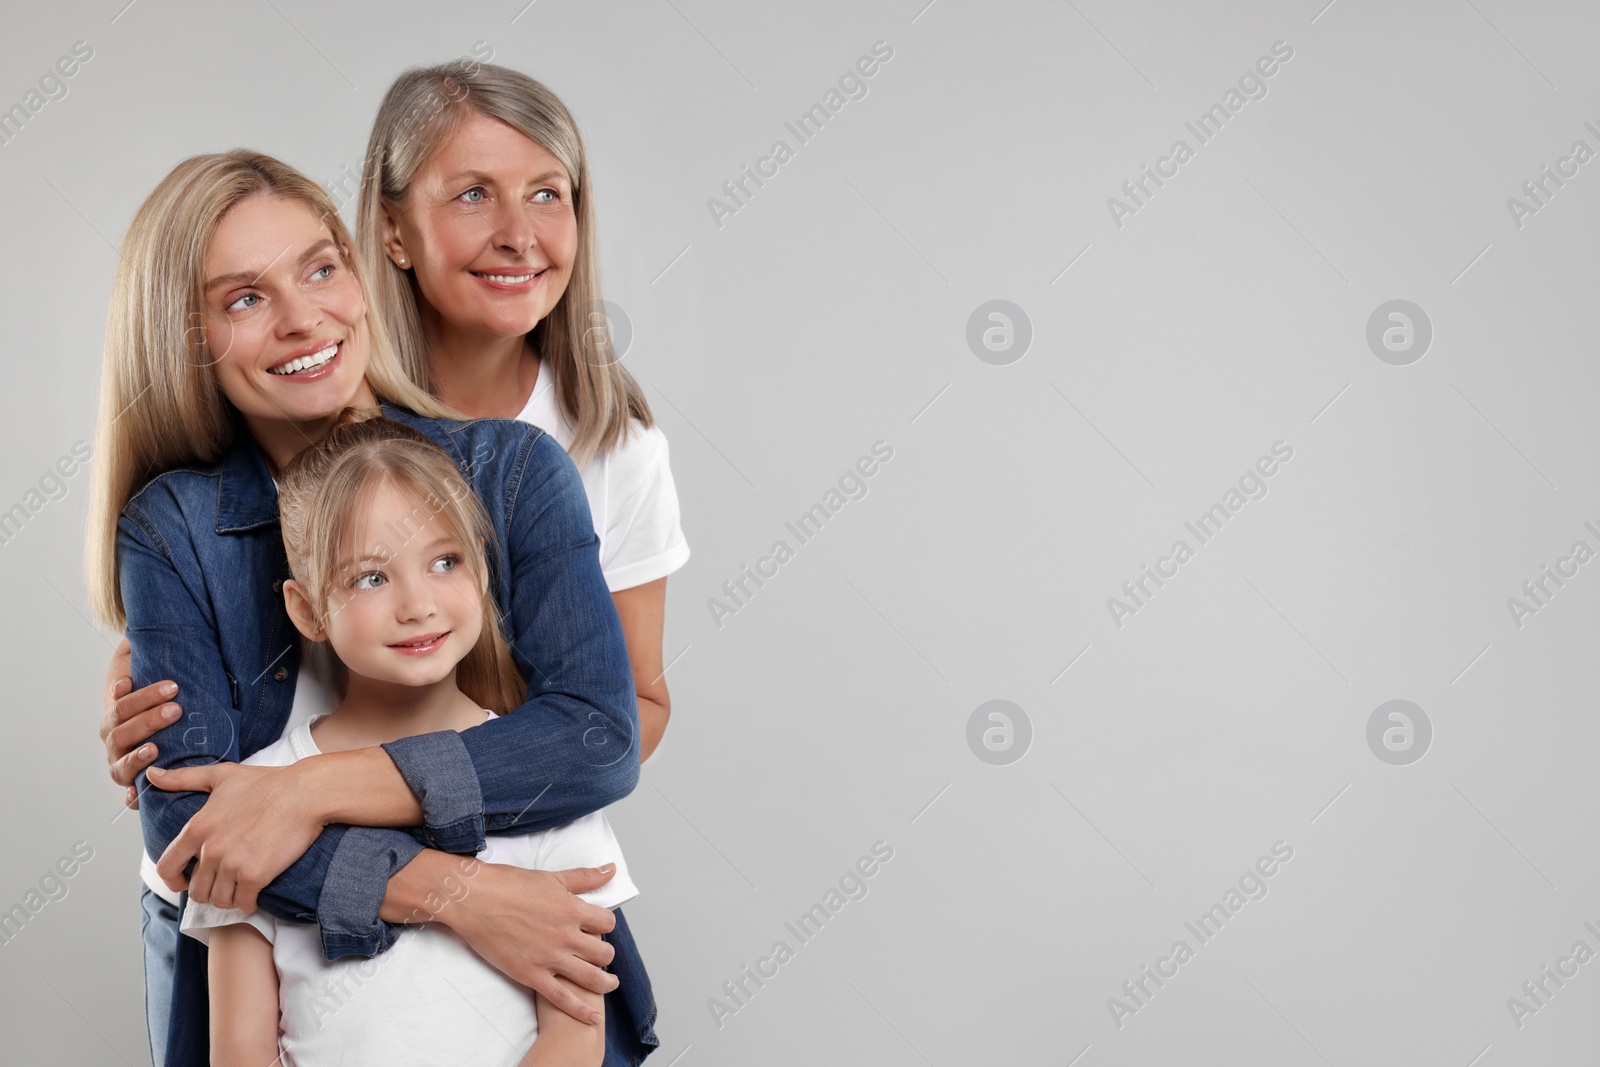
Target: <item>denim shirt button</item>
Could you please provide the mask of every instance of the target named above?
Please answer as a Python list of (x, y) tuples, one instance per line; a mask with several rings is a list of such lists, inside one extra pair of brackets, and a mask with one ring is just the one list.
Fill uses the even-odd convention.
[(284, 681), (287, 678), (288, 672), (285, 667), (280, 667), (274, 671), (273, 676), (274, 680), (280, 682)]

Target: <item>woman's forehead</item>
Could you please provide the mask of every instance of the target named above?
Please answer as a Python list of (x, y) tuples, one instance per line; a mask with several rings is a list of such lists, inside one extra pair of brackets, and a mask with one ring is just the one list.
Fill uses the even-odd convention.
[(446, 177), (455, 176), (452, 172), (473, 169), (492, 173), (543, 172), (553, 171), (570, 181), (570, 175), (561, 160), (545, 145), (507, 122), (469, 108), (454, 128), (435, 148), (424, 165)]
[(219, 219), (208, 248), (206, 266), (208, 278), (243, 271), (261, 275), (283, 261), (296, 262), (302, 254), (320, 244), (334, 244), (334, 235), (324, 220), (302, 201), (275, 195), (256, 195), (237, 203)]

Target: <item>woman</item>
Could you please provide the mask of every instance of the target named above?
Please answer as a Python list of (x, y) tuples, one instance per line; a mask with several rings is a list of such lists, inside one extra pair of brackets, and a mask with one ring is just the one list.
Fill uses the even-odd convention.
[(356, 227), (363, 265), (377, 311), (394, 336), (402, 365), (414, 382), (467, 417), (514, 417), (544, 428), (567, 450), (581, 473), (600, 543), (601, 567), (624, 629), (638, 695), (641, 760), (653, 753), (666, 726), (671, 706), (661, 662), (666, 578), (689, 558), (668, 460), (668, 446), (636, 381), (619, 363), (606, 328), (600, 289), (594, 205), (586, 150), (573, 115), (549, 89), (519, 71), (468, 61), (406, 71), (388, 89), (369, 137)]
[[(381, 322), (367, 308), (345, 230), (323, 191), (290, 168), (251, 152), (186, 160), (146, 200), (126, 237), (109, 321), (95, 496), (87, 563), (91, 599), (102, 620), (128, 629), (135, 681), (176, 681), (185, 719), (159, 732), (162, 789), (142, 791), (147, 853), (161, 855), (159, 881), (221, 906), (262, 907), (280, 918), (318, 922), (327, 956), (381, 953), (408, 916), (445, 921), (499, 969), (581, 1019), (583, 1006), (554, 982), (558, 973), (595, 992), (609, 992), (618, 981), (600, 970), (614, 954), (593, 935), (612, 929), (611, 914), (570, 898), (606, 880), (593, 872), (548, 875), (473, 863), (471, 893), (440, 895), (460, 860), (439, 850), (474, 853), (486, 830), (534, 830), (559, 824), (627, 794), (638, 775), (632, 747), (637, 725), (621, 631), (599, 575), (594, 535), (577, 474), (551, 438), (519, 424), (435, 422), (445, 411), (395, 370)], [(300, 659), (277, 586), (285, 572), (270, 474), (326, 432), (343, 406), (376, 402), (450, 451), (491, 513), (503, 543), (493, 587), (531, 682), (529, 700), (509, 716), (449, 739), (435, 734), (351, 753), (293, 775), (230, 764), (276, 738), (312, 695), (296, 680)], [(203, 958), (178, 950), (165, 1063), (205, 1062)], [(617, 971), (641, 970), (624, 924), (612, 933)], [(637, 1062), (654, 1042), (646, 1020), (615, 1062)]]

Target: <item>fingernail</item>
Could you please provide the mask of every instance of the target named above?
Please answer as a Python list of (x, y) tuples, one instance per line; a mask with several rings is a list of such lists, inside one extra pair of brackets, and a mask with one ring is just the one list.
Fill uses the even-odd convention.
[(599, 1024), (603, 1021), (603, 1017), (597, 1012), (592, 1012), (590, 1018), (590, 1022), (593, 1024)]
[(611, 863), (608, 863), (598, 868), (599, 872), (604, 873), (612, 873), (615, 869), (615, 865)]
[(164, 708), (162, 714), (163, 718), (170, 721), (177, 719), (180, 713), (180, 708), (175, 705)]
[(165, 773), (164, 769), (152, 766), (153, 767), (148, 768), (147, 773), (152, 776), (160, 777)]
[(153, 749), (149, 744), (141, 746), (138, 752), (138, 757), (141, 759), (148, 759), (151, 757)]
[(169, 697), (175, 694), (177, 690), (177, 685), (170, 681), (163, 684), (160, 689), (162, 695)]

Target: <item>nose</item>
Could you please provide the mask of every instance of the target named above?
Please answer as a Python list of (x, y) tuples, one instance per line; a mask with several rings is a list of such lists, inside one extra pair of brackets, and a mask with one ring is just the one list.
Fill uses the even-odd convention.
[(278, 299), (279, 316), (278, 323), (280, 336), (310, 335), (321, 325), (324, 319), (323, 309), (310, 297), (292, 286)]
[(494, 240), (497, 248), (514, 255), (520, 256), (537, 243), (537, 237), (533, 223), (521, 202), (513, 201), (507, 203), (498, 211), (494, 220)]
[(409, 576), (397, 579), (396, 620), (402, 623), (413, 623), (423, 621), (435, 615), (438, 610), (432, 584), (424, 578), (417, 576)]

